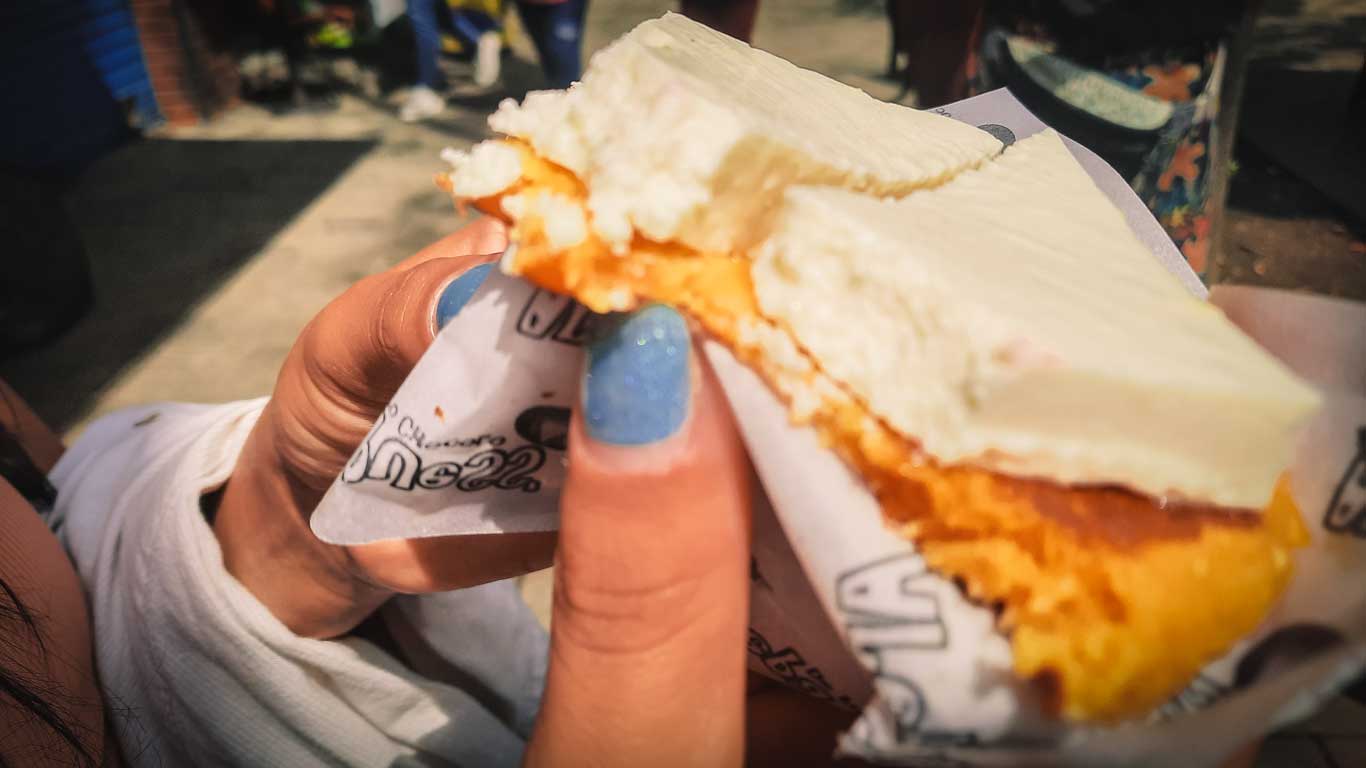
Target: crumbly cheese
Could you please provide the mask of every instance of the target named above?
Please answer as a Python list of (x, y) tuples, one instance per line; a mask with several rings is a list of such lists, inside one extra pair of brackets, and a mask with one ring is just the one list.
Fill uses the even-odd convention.
[(560, 195), (543, 195), (538, 202), (539, 212), (545, 229), (548, 247), (557, 250), (564, 250), (582, 243), (587, 237), (587, 222), (582, 208), (578, 203)]
[(588, 238), (587, 222), (582, 206), (577, 202), (563, 195), (541, 190), (506, 196), (502, 202), (502, 210), (515, 221), (526, 219), (533, 220), (543, 229), (547, 247), (559, 251), (574, 247)]
[(522, 171), (521, 156), (514, 148), (495, 142), (481, 142), (468, 152), (449, 148), (443, 150), (440, 157), (453, 167), (448, 176), (451, 183), (451, 193), (463, 198), (479, 198), (497, 194), (510, 186), (520, 178)]
[(758, 351), (762, 355), (759, 363), (769, 382), (789, 402), (789, 411), (794, 422), (801, 423), (808, 421), (817, 410), (826, 405), (824, 393), (834, 388), (814, 367), (809, 358), (798, 349), (791, 335), (767, 321), (759, 318), (744, 318), (737, 324), (735, 340), (739, 348)]
[(760, 239), (785, 187), (793, 183), (832, 185), (882, 195), (898, 195), (937, 183), (998, 153), (1002, 145), (988, 133), (942, 116), (878, 101), (865, 93), (755, 49), (674, 13), (642, 24), (593, 58), (583, 79), (568, 90), (530, 93), (520, 105), (507, 99), (489, 120), (493, 130), (527, 141), (539, 155), (569, 169), (588, 187), (593, 231), (620, 252), (635, 234), (715, 252), (738, 250)]
[(837, 190), (796, 187), (788, 191), (774, 234), (758, 248), (752, 276), (762, 312), (786, 325), (826, 372), (899, 432), (918, 441), (927, 453), (945, 464), (968, 463), (1007, 473), (1075, 483), (1121, 484), (1157, 497), (1262, 509), (1291, 455), (1299, 427), (1317, 407), (1318, 396), (1235, 328), (1216, 308), (1189, 295), (1151, 256), (1051, 130), (1021, 141), (985, 167), (899, 201), (881, 201)]

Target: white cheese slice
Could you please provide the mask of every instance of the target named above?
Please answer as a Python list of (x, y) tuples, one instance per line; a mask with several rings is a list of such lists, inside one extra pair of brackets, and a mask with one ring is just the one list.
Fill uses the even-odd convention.
[(1147, 251), (1051, 130), (1018, 142), (998, 159), (945, 185), (895, 201), (881, 201), (837, 190), (796, 187), (788, 191), (774, 234), (758, 248), (753, 273), (761, 310), (787, 326), (825, 371), (899, 431), (944, 463), (968, 463), (1008, 473), (1076, 483), (1120, 484), (1156, 497), (1261, 509), (1290, 459), (1299, 428), (1317, 407), (1318, 395), (1236, 329), (1215, 307), (1191, 296)]
[(787, 184), (827, 184), (891, 197), (937, 183), (1000, 152), (1001, 143), (983, 131), (939, 115), (879, 101), (862, 92), (737, 41), (672, 12), (642, 24), (592, 58), (583, 80), (566, 91), (533, 92), (520, 105), (507, 99), (489, 120), (493, 130), (528, 141), (539, 155), (572, 170), (589, 188), (593, 230), (613, 247), (623, 250), (635, 232), (657, 241), (677, 241), (709, 252), (740, 249), (760, 239)]

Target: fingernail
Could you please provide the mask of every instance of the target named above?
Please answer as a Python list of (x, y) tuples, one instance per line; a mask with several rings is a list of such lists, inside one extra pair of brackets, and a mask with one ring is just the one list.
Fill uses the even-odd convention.
[(589, 347), (587, 369), (583, 391), (585, 421), (589, 435), (598, 441), (620, 445), (643, 445), (661, 440), (676, 433), (687, 416), (691, 392), (690, 371), (690, 339), (686, 323), (675, 310), (661, 305), (653, 305), (632, 314)]
[(472, 297), (485, 280), (493, 266), (492, 264), (483, 264), (470, 269), (447, 285), (438, 298), (435, 313), (435, 321), (438, 329), (442, 328), (459, 313)]

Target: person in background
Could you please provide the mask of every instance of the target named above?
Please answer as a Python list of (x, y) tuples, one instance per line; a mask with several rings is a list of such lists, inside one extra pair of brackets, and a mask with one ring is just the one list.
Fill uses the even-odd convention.
[(982, 0), (943, 2), (939, 0), (887, 0), (886, 7), (891, 33), (891, 46), (887, 76), (901, 80), (903, 89), (894, 100), (902, 102), (914, 89), (918, 106), (923, 108), (943, 105), (966, 97), (969, 89), (969, 77), (981, 31)]
[(682, 14), (692, 19), (730, 36), (746, 42), (751, 42), (758, 6), (758, 0), (681, 0), (679, 9)]
[(451, 29), (465, 48), (473, 51), (474, 83), (481, 87), (491, 86), (499, 77), (502, 38), (497, 13), (474, 8), (452, 9), (446, 0), (408, 0), (408, 15), (413, 29), (416, 54), (417, 81), (400, 111), (400, 118), (406, 122), (414, 122), (440, 114), (445, 108), (444, 92), (446, 83), (439, 64), (442, 48), (442, 19), (447, 20)]
[(566, 88), (580, 77), (582, 71), (581, 52), (587, 6), (587, 0), (518, 0), (517, 6), (521, 20), (536, 49), (542, 68), (551, 88)]

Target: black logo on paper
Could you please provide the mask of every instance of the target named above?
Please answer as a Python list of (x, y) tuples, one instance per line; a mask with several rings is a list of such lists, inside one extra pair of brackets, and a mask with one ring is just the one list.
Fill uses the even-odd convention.
[(1163, 720), (1182, 714), (1207, 708), (1228, 693), (1229, 687), (1206, 675), (1200, 673), (1188, 686), (1158, 709), (1158, 716)]
[(861, 718), (847, 737), (862, 746), (862, 755), (906, 757), (895, 749), (885, 753), (879, 745), (914, 743), (914, 764), (939, 767), (970, 765), (942, 750), (970, 749), (1006, 752), (1017, 750), (1022, 754), (1053, 750), (1056, 746), (1049, 737), (1016, 735), (984, 742), (977, 732), (925, 728), (923, 724), (929, 710), (927, 695), (916, 682), (886, 669), (889, 651), (943, 651), (949, 647), (949, 631), (942, 612), (938, 590), (943, 588), (919, 555), (909, 552), (876, 560), (841, 574), (836, 581), (836, 602), (845, 619), (845, 630), (851, 646), (873, 673), (879, 695), (873, 705), (879, 716)]
[(1002, 125), (989, 123), (977, 126), (980, 129), (988, 133), (997, 139), (1007, 148), (1017, 141), (1016, 136), (1012, 130)]
[(858, 708), (848, 696), (838, 695), (819, 668), (809, 665), (797, 650), (789, 646), (776, 649), (759, 631), (750, 628), (747, 649), (769, 672), (786, 686), (816, 698), (836, 704), (852, 710)]
[(1366, 426), (1360, 426), (1357, 432), (1357, 453), (1348, 463), (1325, 510), (1323, 525), (1330, 532), (1366, 538)]
[(566, 450), (571, 412), (568, 408), (557, 406), (533, 406), (522, 411), (515, 420), (514, 429), (519, 436), (530, 443), (561, 451)]
[[(533, 493), (541, 489), (541, 481), (533, 475), (545, 464), (546, 448), (541, 445), (523, 445), (503, 449), (506, 440), (503, 436), (490, 435), (440, 442), (427, 442), (423, 430), (412, 417), (400, 414), (396, 405), (390, 404), (342, 471), (341, 481), (350, 485), (375, 480), (402, 491), (454, 489), (465, 492), (474, 492), (492, 488)], [(450, 447), (478, 449), (461, 461), (424, 462), (418, 450)], [(381, 438), (382, 428), (392, 419), (396, 424), (396, 434)]]
[[(836, 605), (845, 617), (845, 630), (851, 645), (873, 672), (880, 695), (876, 704), (882, 714), (881, 723), (892, 727), (891, 739), (896, 743), (905, 742), (918, 733), (927, 710), (926, 696), (915, 682), (886, 670), (885, 656), (888, 651), (905, 649), (944, 650), (949, 644), (948, 629), (942, 617), (939, 600), (932, 587), (922, 585), (921, 579), (930, 575), (922, 559), (913, 553), (905, 553), (871, 562), (841, 574), (836, 581)], [(871, 734), (864, 733), (865, 740), (872, 749)]]
[(942, 618), (938, 596), (931, 587), (919, 587), (918, 580), (930, 574), (919, 555), (906, 553), (876, 561), (846, 572), (837, 579), (836, 588), (837, 607), (844, 613), (851, 643), (857, 650), (875, 654), (882, 650), (899, 649), (941, 650), (948, 647), (948, 629)]
[(519, 315), (516, 328), (518, 333), (529, 338), (554, 341), (581, 347), (588, 339), (596, 316), (571, 298), (550, 293), (538, 289), (531, 296)]
[(900, 744), (909, 741), (919, 730), (927, 710), (926, 699), (920, 688), (911, 680), (879, 670), (876, 674), (879, 696), (876, 706), (882, 714), (882, 722), (892, 726), (891, 742)]

